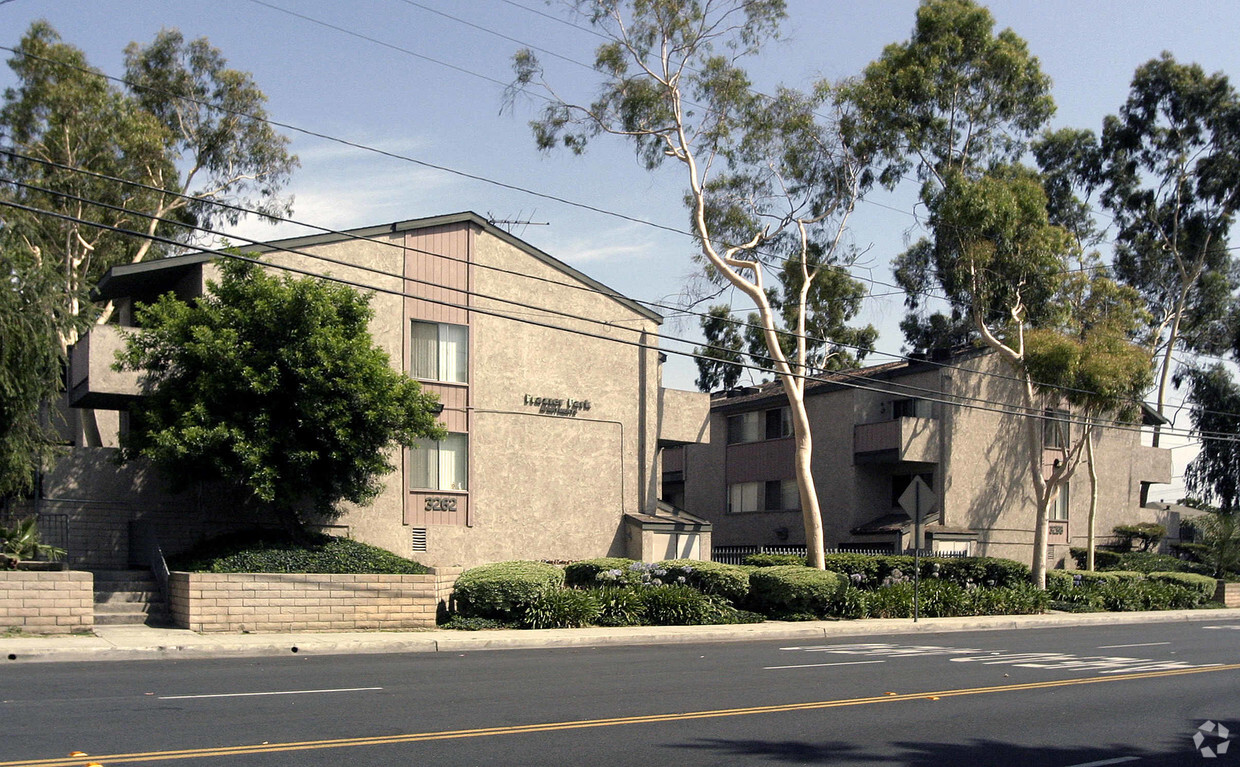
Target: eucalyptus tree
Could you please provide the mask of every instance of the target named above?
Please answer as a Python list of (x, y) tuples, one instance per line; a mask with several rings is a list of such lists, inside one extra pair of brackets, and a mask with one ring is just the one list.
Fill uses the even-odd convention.
[(37, 472), (55, 449), (56, 435), (46, 406), (60, 393), (64, 360), (58, 342), (58, 334), (64, 326), (63, 318), (58, 316), (60, 275), (54, 262), (49, 261), (8, 225), (0, 225), (0, 497), (27, 493), (34, 489)]
[[(928, 234), (895, 259), (894, 270), (912, 311), (903, 324), (909, 341), (918, 346), (944, 340), (972, 339), (993, 351), (1015, 377), (1028, 474), (1036, 503), (1032, 565), (1035, 582), (1044, 588), (1047, 559), (1047, 526), (1050, 507), (1074, 473), (1090, 440), (1086, 423), (1139, 391), (1142, 380), (1130, 362), (1141, 357), (1130, 341), (1131, 331), (1119, 321), (1090, 323), (1072, 311), (1072, 294), (1097, 295), (1097, 303), (1115, 291), (1100, 274), (1081, 286), (1067, 279), (1087, 228), (1070, 229), (1070, 200), (1048, 198), (1047, 189), (1058, 195), (1064, 191), (1018, 161), (1054, 110), (1049, 81), (1023, 41), (1009, 28), (996, 33), (989, 11), (967, 0), (931, 0), (920, 5), (910, 40), (889, 46), (842, 95), (854, 108), (844, 128), (858, 146), (878, 157), (877, 180), (891, 187), (911, 174), (920, 182)], [(1048, 470), (1043, 464), (1045, 431), (1056, 428), (1070, 431), (1073, 438), (1058, 440), (1059, 457)], [(928, 295), (947, 300), (951, 314), (922, 315)], [(1066, 404), (1078, 406), (1068, 421), (1047, 420), (1046, 414)]]
[[(224, 57), (203, 38), (188, 42), (175, 30), (163, 30), (149, 46), (129, 45), (125, 52), (126, 75), (123, 88), (89, 65), (81, 50), (63, 41), (51, 26), (41, 21), (30, 26), (9, 61), (18, 83), (5, 91), (0, 114), (0, 164), (10, 185), (0, 198), (25, 207), (5, 214), (21, 224), (44, 258), (58, 260), (63, 278), (61, 297), (68, 321), (60, 328), (58, 341), (63, 355), (77, 340), (84, 323), (110, 321), (113, 305), (96, 306), (87, 299), (91, 288), (110, 266), (138, 262), (164, 252), (153, 236), (190, 243), (194, 238), (193, 226), (237, 221), (238, 212), (215, 205), (221, 201), (267, 213), (287, 212), (289, 201), (278, 195), (298, 161), (287, 150), (288, 141), (265, 122), (265, 97), (247, 73), (228, 68)], [(86, 413), (85, 434), (88, 443), (98, 444), (90, 413)]]
[[(546, 151), (559, 146), (580, 153), (592, 139), (608, 134), (631, 142), (643, 167), (654, 172), (670, 164), (685, 182), (690, 229), (697, 241), (697, 256), (710, 276), (739, 290), (756, 308), (757, 322), (771, 365), (789, 400), (795, 443), (795, 464), (810, 565), (823, 567), (823, 530), (819, 503), (810, 468), (812, 441), (803, 397), (808, 374), (812, 372), (809, 304), (817, 283), (843, 264), (845, 225), (864, 186), (864, 163), (837, 131), (839, 116), (819, 117), (834, 108), (834, 88), (821, 82), (805, 93), (780, 87), (772, 96), (757, 94), (740, 62), (777, 34), (785, 13), (784, 0), (580, 0), (574, 5), (606, 40), (596, 49), (597, 98), (579, 105), (560, 97), (529, 49), (515, 54), (516, 90), (537, 90), (550, 101), (532, 127), (537, 146)], [(785, 267), (797, 276), (781, 312), (768, 293)], [(790, 348), (781, 343), (780, 330), (790, 332)]]
[[(856, 327), (847, 324), (860, 310), (867, 291), (863, 284), (834, 264), (822, 269), (805, 295), (805, 369), (809, 375), (854, 368), (869, 355), (877, 338), (877, 330), (871, 325)], [(697, 384), (702, 391), (710, 391), (721, 383), (728, 389), (740, 378), (743, 350), (750, 367), (762, 371), (774, 371), (774, 361), (767, 346), (760, 315), (752, 311), (744, 320), (732, 318), (731, 306), (722, 304), (712, 306), (699, 322), (707, 344), (695, 350), (700, 375)], [(800, 261), (790, 257), (776, 273), (776, 285), (767, 288), (767, 295), (778, 320), (777, 332), (784, 355), (791, 359), (796, 357), (797, 335), (795, 331), (802, 308), (800, 304)], [(811, 248), (808, 254), (811, 265), (815, 265), (818, 248)]]
[(1228, 323), (1240, 277), (1227, 239), (1240, 199), (1240, 99), (1225, 74), (1207, 75), (1199, 65), (1178, 63), (1168, 52), (1136, 69), (1127, 100), (1116, 115), (1108, 116), (1104, 123), (1095, 182), (1101, 189), (1101, 203), (1116, 220), (1114, 267), (1118, 278), (1140, 291), (1152, 318), (1151, 344), (1158, 353), (1156, 395), (1158, 412), (1165, 410), (1168, 383), (1174, 371), (1176, 350), (1216, 351), (1228, 342)]

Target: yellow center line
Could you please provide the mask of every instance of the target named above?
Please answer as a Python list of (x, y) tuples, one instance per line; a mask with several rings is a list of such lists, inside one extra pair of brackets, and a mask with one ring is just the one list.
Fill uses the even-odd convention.
[(0, 762), (0, 767), (80, 767), (87, 761), (107, 764), (152, 762), (211, 757), (397, 744), (566, 730), (803, 711), (883, 703), (1034, 690), (1137, 680), (1193, 674), (1240, 670), (1240, 663), (1180, 669), (971, 688), (748, 707), (632, 716), (407, 734), (192, 749), (91, 755), (87, 757), (70, 757)]

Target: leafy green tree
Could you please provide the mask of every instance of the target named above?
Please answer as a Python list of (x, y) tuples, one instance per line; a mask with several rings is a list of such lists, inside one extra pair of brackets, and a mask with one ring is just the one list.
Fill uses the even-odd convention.
[(733, 389), (742, 374), (743, 352), (743, 339), (738, 322), (732, 319), (730, 306), (726, 304), (710, 306), (699, 322), (706, 340), (705, 346), (695, 348), (694, 352), (699, 374), (695, 382), (700, 391), (710, 392), (720, 388)]
[[(87, 323), (110, 321), (113, 305), (96, 306), (86, 296), (108, 268), (163, 254), (154, 240), (111, 231), (111, 227), (188, 242), (194, 239), (191, 231), (174, 224), (212, 225), (220, 221), (236, 222), (237, 214), (211, 204), (222, 201), (273, 213), (287, 210), (288, 202), (278, 196), (298, 160), (287, 152), (288, 140), (263, 123), (265, 98), (248, 74), (227, 68), (222, 55), (203, 38), (187, 43), (179, 32), (164, 30), (146, 47), (131, 44), (126, 50), (126, 87), (120, 89), (89, 65), (80, 49), (64, 42), (45, 21), (32, 24), (9, 61), (18, 83), (5, 91), (0, 124), (0, 167), (14, 183), (0, 197), (60, 217), (12, 211), (5, 216), (21, 224), (32, 245), (48, 260), (57, 260), (62, 276), (60, 346), (64, 355)], [(83, 437), (88, 444), (99, 444), (92, 413), (85, 412)], [(141, 183), (148, 188), (122, 184), (107, 177)]]
[[(860, 310), (867, 291), (862, 283), (852, 278), (842, 269), (827, 269), (814, 281), (806, 295), (806, 371), (809, 376), (829, 371), (854, 368), (869, 354), (877, 338), (877, 331), (872, 325), (852, 327), (847, 324)], [(699, 389), (711, 392), (720, 382), (728, 389), (740, 378), (741, 350), (745, 350), (752, 366), (762, 370), (774, 370), (774, 361), (769, 353), (759, 313), (750, 313), (745, 321), (731, 319), (730, 305), (715, 305), (700, 321), (706, 345), (698, 348)], [(801, 275), (795, 260), (789, 259), (778, 274), (778, 289), (768, 287), (767, 296), (780, 321), (777, 332), (784, 355), (791, 360), (796, 358), (797, 335), (794, 329), (800, 310), (799, 300)]]
[(1217, 507), (1224, 513), (1240, 512), (1240, 441), (1240, 388), (1224, 365), (1217, 364), (1207, 367), (1190, 367), (1178, 374), (1178, 383), (1187, 384), (1187, 401), (1194, 430), (1201, 439), (1200, 451), (1185, 469), (1185, 485), (1191, 494), (1205, 503)]
[(55, 450), (56, 437), (45, 405), (60, 393), (64, 360), (57, 338), (65, 323), (57, 314), (60, 309), (59, 278), (55, 263), (51, 263), (9, 226), (0, 226), (0, 497), (31, 492), (41, 463)]
[[(640, 162), (652, 172), (671, 162), (687, 183), (686, 201), (700, 261), (711, 278), (736, 288), (756, 307), (757, 321), (771, 364), (789, 400), (795, 443), (795, 462), (810, 566), (823, 567), (823, 533), (819, 502), (810, 469), (812, 443), (804, 401), (804, 384), (811, 369), (809, 296), (817, 282), (839, 267), (844, 226), (861, 192), (864, 163), (838, 133), (838, 116), (826, 121), (818, 115), (832, 107), (835, 88), (821, 82), (806, 93), (781, 87), (771, 97), (755, 93), (740, 60), (755, 53), (777, 32), (784, 15), (784, 0), (730, 0), (704, 3), (693, 0), (578, 0), (574, 5), (606, 39), (596, 51), (597, 97), (590, 104), (575, 104), (558, 96), (531, 50), (517, 52), (515, 91), (537, 88), (549, 103), (532, 126), (536, 143), (542, 149), (561, 147), (579, 153), (598, 135), (619, 136), (633, 144)], [(786, 265), (798, 276), (782, 310), (774, 305), (768, 292)], [(791, 331), (791, 355), (780, 341), (780, 330)]]
[(169, 295), (137, 310), (141, 330), (130, 335), (119, 362), (125, 368), (142, 371), (146, 395), (131, 406), (131, 428), (122, 445), (124, 459), (149, 458), (178, 489), (199, 481), (224, 480), (238, 484), (279, 515), (292, 531), (300, 530), (309, 513), (333, 516), (344, 502), (366, 504), (382, 490), (381, 477), (394, 469), (388, 455), (395, 443), (410, 445), (417, 438), (443, 438), (432, 411), (436, 399), (390, 365), (388, 355), (374, 345), (367, 327), (373, 314), (368, 298), (347, 287), (312, 278), (274, 277), (251, 263), (226, 260), (218, 265), (223, 277), (191, 305)]
[[(1059, 440), (1061, 455), (1047, 476), (1042, 468), (1044, 420), (1024, 417), (1023, 432), (1029, 474), (1037, 505), (1032, 569), (1035, 583), (1045, 587), (1048, 510), (1090, 446), (1089, 423), (1140, 391), (1142, 351), (1131, 346), (1131, 307), (1121, 309), (1112, 283), (1101, 276), (1078, 285), (1067, 278), (1087, 228), (1068, 229), (1076, 198), (1031, 169), (1015, 163), (1053, 112), (1049, 81), (1023, 41), (1009, 29), (995, 34), (989, 11), (967, 0), (930, 0), (919, 7), (911, 40), (890, 46), (842, 96), (855, 106), (844, 129), (857, 145), (871, 151), (881, 164), (878, 180), (892, 186), (913, 171), (922, 183), (921, 200), (929, 212), (928, 235), (895, 259), (894, 271), (913, 311), (903, 324), (908, 340), (917, 345), (975, 338), (1005, 362), (1017, 379), (1020, 404), (1025, 413), (1041, 413), (1068, 403), (1077, 407), (1073, 422), (1058, 424), (1078, 438)], [(952, 313), (923, 317), (917, 313), (931, 291), (946, 297)], [(1086, 307), (1107, 320), (1092, 318)]]
[(1240, 100), (1225, 74), (1206, 75), (1198, 65), (1179, 64), (1168, 52), (1136, 69), (1126, 104), (1104, 122), (1096, 174), (1102, 203), (1116, 221), (1115, 271), (1119, 279), (1141, 292), (1151, 316), (1151, 342), (1158, 353), (1156, 399), (1158, 412), (1164, 412), (1168, 384), (1175, 365), (1173, 355), (1180, 349), (1215, 351), (1229, 341), (1227, 317), (1231, 314), (1238, 281), (1237, 264), (1226, 242), (1240, 198)]

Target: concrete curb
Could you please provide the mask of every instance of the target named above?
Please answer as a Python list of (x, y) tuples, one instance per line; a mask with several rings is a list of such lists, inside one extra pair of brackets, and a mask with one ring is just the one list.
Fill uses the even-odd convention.
[(265, 657), (299, 654), (314, 655), (451, 652), (752, 641), (814, 641), (851, 636), (946, 633), (951, 632), (1240, 619), (1240, 609), (1209, 609), (1155, 612), (1059, 614), (921, 619), (917, 624), (909, 619), (879, 619), (793, 623), (771, 622), (747, 625), (524, 630), (503, 630), (472, 632), (438, 630), (407, 632), (200, 634), (186, 630), (142, 627), (98, 627), (93, 636), (25, 637), (0, 638), (0, 665), (16, 663)]

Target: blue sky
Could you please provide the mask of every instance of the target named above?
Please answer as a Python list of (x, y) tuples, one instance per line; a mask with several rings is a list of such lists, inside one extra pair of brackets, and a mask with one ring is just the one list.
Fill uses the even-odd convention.
[[(33, 19), (44, 18), (107, 74), (122, 74), (122, 50), (129, 41), (149, 42), (161, 27), (178, 27), (188, 38), (207, 36), (237, 68), (250, 71), (269, 98), (270, 115), (283, 123), (683, 231), (682, 177), (672, 165), (654, 175), (641, 170), (628, 147), (616, 140), (600, 140), (583, 156), (537, 153), (526, 125), (536, 106), (530, 101), (501, 114), (504, 85), (511, 79), (510, 55), (525, 44), (588, 63), (598, 39), (567, 23), (559, 5), (533, 0), (356, 0), (346, 3), (317, 0), (109, 0), (9, 0), (0, 4), (0, 44), (13, 46)], [(494, 218), (547, 222), (514, 233), (603, 282), (638, 299), (672, 302), (694, 273), (691, 240), (666, 231), (289, 131), (302, 166), (291, 183), (295, 218), (336, 229), (471, 209)], [(1119, 109), (1135, 67), (1167, 49), (1182, 60), (1240, 76), (1240, 4), (1231, 2), (1027, 1), (990, 3), (999, 28), (1010, 27), (1026, 40), (1054, 82), (1058, 125), (1098, 129), (1104, 116)], [(751, 66), (762, 89), (856, 75), (890, 43), (908, 39), (917, 3), (912, 0), (853, 2), (790, 0), (786, 35)], [(879, 350), (899, 353), (902, 296), (892, 294), (887, 262), (919, 233), (910, 189), (873, 193), (853, 217), (851, 237), (867, 254), (854, 273), (877, 282), (862, 319), (880, 328)], [(551, 78), (571, 97), (589, 98), (591, 78), (587, 69), (543, 55)], [(665, 384), (692, 389), (693, 362), (673, 355), (665, 370)], [(296, 235), (300, 230), (242, 223), (240, 234), (261, 238)], [(670, 318), (664, 328), (668, 336), (696, 337), (696, 320)], [(12, 84), (11, 72), (0, 69), (0, 87)], [(1177, 474), (1181, 472), (1188, 449), (1177, 450)], [(1168, 499), (1179, 496), (1178, 483), (1163, 492)], [(686, 348), (668, 341), (668, 351)]]

